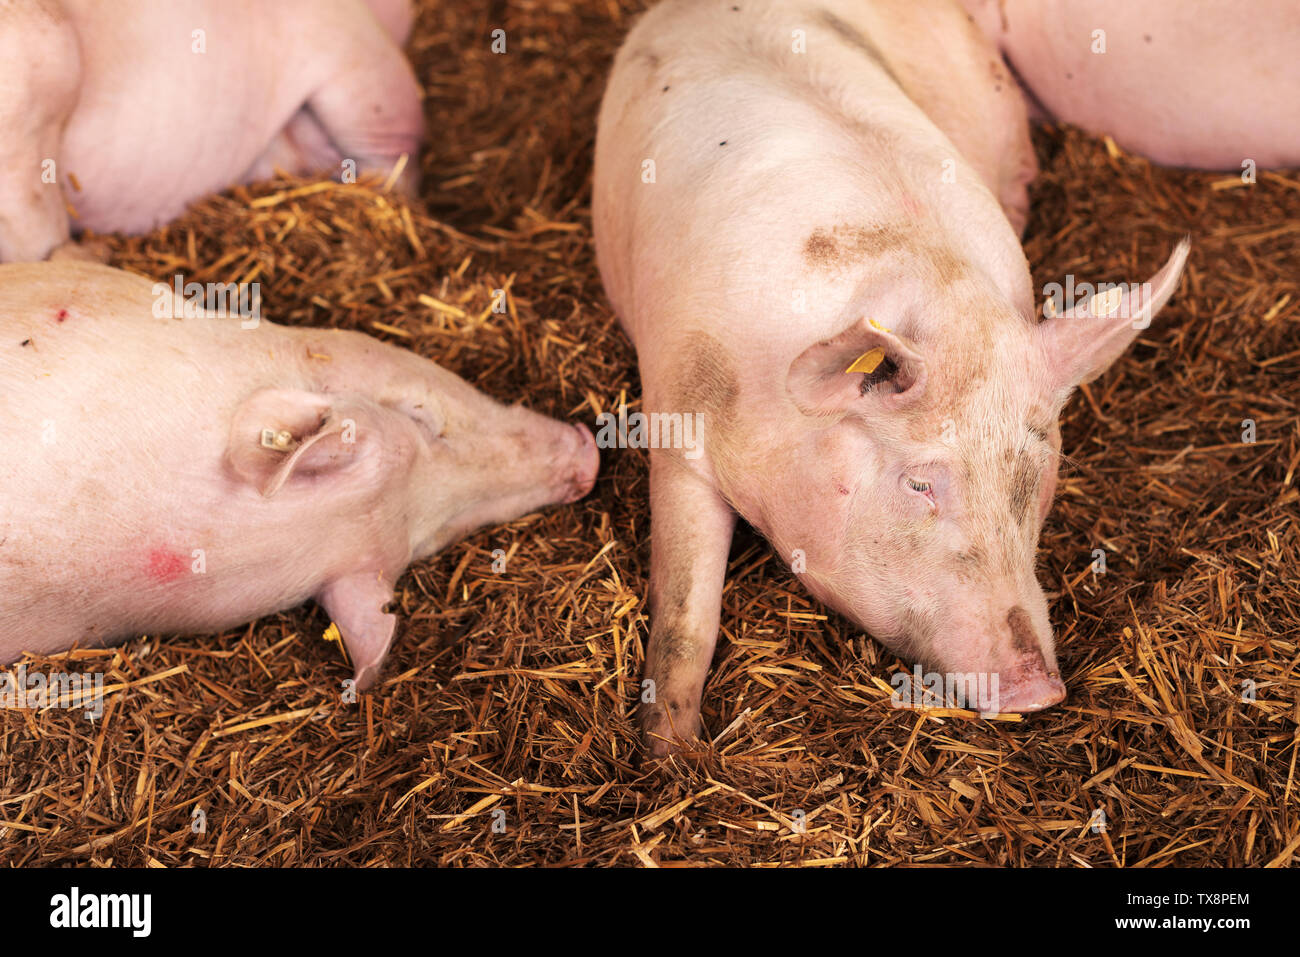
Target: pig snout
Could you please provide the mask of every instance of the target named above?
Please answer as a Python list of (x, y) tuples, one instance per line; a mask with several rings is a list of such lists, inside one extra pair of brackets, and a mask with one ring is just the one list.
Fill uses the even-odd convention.
[(989, 700), (980, 702), (982, 710), (1021, 713), (1043, 710), (1061, 702), (1066, 697), (1066, 689), (1058, 674), (1054, 660), (1050, 663), (1044, 652), (1044, 642), (1037, 637), (1028, 613), (1021, 606), (1015, 606), (1008, 613), (1006, 621), (1009, 634), (1009, 659), (996, 670), (998, 681), (996, 689)]
[(521, 436), (522, 446), (515, 478), (534, 499), (534, 505), (568, 504), (584, 497), (593, 487), (599, 468), (599, 455), (593, 435), (585, 425), (566, 423), (521, 408), (522, 420), (516, 420), (516, 435)]
[(560, 444), (565, 466), (561, 471), (562, 476), (559, 501), (564, 504), (576, 501), (586, 496), (592, 490), (599, 468), (599, 455), (593, 434), (585, 425), (574, 424), (562, 438)]

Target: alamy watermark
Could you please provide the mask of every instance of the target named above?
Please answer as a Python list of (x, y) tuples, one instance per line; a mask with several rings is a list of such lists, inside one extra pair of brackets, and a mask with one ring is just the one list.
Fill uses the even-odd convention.
[(698, 459), (702, 454), (702, 435), (704, 427), (704, 413), (629, 412), (622, 406), (616, 415), (612, 412), (601, 413), (597, 418), (598, 430), (594, 439), (598, 448), (682, 449), (686, 459)]
[(80, 708), (85, 709), (85, 716), (93, 720), (102, 716), (104, 700), (104, 677), (102, 673), (74, 673), (52, 672), (47, 674), (38, 672), (29, 674), (26, 665), (19, 665), (16, 674), (0, 670), (0, 709), (33, 709), (56, 708), (71, 710)]
[(1043, 298), (1042, 314), (1045, 319), (1052, 319), (1086, 303), (1088, 312), (1094, 317), (1132, 319), (1134, 329), (1146, 329), (1151, 323), (1150, 310), (1146, 307), (1151, 301), (1152, 290), (1150, 282), (1134, 283), (1076, 283), (1073, 274), (1067, 274), (1064, 285), (1055, 282), (1046, 284), (1042, 289)]
[(182, 274), (177, 274), (171, 287), (164, 283), (155, 283), (152, 288), (154, 299), (152, 312), (155, 317), (168, 319), (197, 318), (201, 310), (209, 315), (222, 318), (239, 317), (241, 328), (251, 329), (257, 326), (261, 318), (261, 300), (260, 283), (185, 282)]
[(957, 708), (977, 711), (982, 715), (999, 714), (999, 674), (995, 672), (944, 673), (923, 671), (918, 663), (911, 672), (897, 672), (889, 680), (894, 689), (890, 704), (895, 708)]

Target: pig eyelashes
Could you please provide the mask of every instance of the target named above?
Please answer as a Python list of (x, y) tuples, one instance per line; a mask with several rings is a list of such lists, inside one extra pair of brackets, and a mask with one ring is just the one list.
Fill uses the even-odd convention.
[(912, 493), (920, 496), (927, 501), (931, 509), (937, 509), (937, 502), (935, 497), (932, 483), (922, 479), (918, 479), (905, 475), (903, 478), (904, 484)]

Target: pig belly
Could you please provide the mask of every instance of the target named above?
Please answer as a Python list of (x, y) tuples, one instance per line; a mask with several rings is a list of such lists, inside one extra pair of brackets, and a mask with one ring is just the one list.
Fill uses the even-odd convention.
[[(1004, 0), (1000, 25), (991, 1), (967, 0), (967, 8), (987, 6), (981, 25), (1002, 30), (1000, 47), (1028, 90), (1052, 117), (1111, 137), (1122, 147), (1166, 165), (1239, 170), (1247, 159), (1262, 167), (1300, 165), (1300, 5), (1291, 0), (1265, 0), (1245, 6), (1232, 0), (1173, 0), (1138, 3), (1122, 0)], [(1104, 30), (1105, 53), (1092, 52), (1100, 41), (1097, 30)]]
[[(196, 197), (226, 189), (248, 172), (294, 115), (315, 82), (314, 65), (293, 54), (301, 39), (285, 33), (285, 17), (276, 5), (250, 5), (246, 0), (217, 4), (191, 0), (163, 6), (148, 0), (118, 0), (110, 7), (94, 0), (62, 0), (81, 38), (82, 84), (79, 100), (64, 130), (60, 172), (77, 227), (103, 231), (143, 232), (178, 216)], [(122, 63), (120, 49), (150, 50), (152, 55), (133, 63)], [(194, 30), (204, 30), (205, 52), (194, 52)], [(70, 183), (72, 178), (89, 188), (82, 194)]]

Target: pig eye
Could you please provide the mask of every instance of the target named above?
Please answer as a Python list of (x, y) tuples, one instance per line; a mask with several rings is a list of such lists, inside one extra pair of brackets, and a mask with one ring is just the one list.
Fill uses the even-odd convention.
[(906, 480), (907, 485), (913, 490), (919, 493), (925, 494), (929, 494), (932, 489), (931, 483), (913, 479), (909, 477)]

